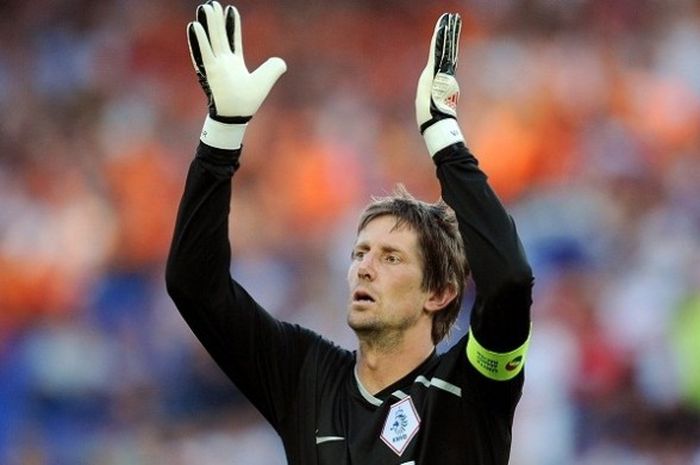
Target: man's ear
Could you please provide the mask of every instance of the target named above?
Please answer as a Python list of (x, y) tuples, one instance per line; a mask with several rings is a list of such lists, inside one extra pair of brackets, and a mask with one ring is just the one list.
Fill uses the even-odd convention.
[(448, 305), (458, 294), (456, 286), (449, 284), (441, 291), (431, 291), (424, 305), (424, 309), (430, 313), (438, 311)]

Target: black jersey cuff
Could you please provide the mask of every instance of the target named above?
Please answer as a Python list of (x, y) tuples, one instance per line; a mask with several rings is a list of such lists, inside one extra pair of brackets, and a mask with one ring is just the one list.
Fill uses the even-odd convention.
[(209, 170), (219, 177), (231, 177), (237, 171), (240, 166), (239, 160), (242, 150), (242, 146), (237, 149), (221, 149), (210, 146), (205, 143), (200, 141), (196, 153), (196, 159), (204, 165)]

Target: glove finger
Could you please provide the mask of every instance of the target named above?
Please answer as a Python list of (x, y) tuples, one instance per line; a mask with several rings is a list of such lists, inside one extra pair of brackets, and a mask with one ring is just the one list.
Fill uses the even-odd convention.
[(459, 47), (461, 30), (462, 26), (462, 22), (461, 18), (459, 14), (455, 14), (455, 22), (454, 33), (453, 48), (452, 60), (455, 71), (458, 65), (459, 53)]
[(446, 39), (446, 35), (451, 16), (450, 14), (445, 13), (440, 18), (436, 27), (434, 53), (434, 75), (439, 72), (443, 62), (445, 54)]
[(196, 10), (196, 21), (202, 25), (204, 30), (207, 37), (207, 41), (209, 41), (209, 26), (207, 16), (205, 12), (204, 5), (199, 5)]
[(439, 66), (439, 72), (447, 74), (453, 74), (451, 67), (451, 60), (453, 44), (452, 40), (452, 36), (454, 21), (454, 14), (449, 14), (448, 18), (447, 25), (445, 29), (443, 48), (443, 54)]
[(454, 76), (456, 67), (456, 53), (458, 46), (459, 34), (461, 22), (457, 14), (450, 14), (449, 16), (444, 38), (444, 52), (439, 67), (439, 72), (442, 73)]
[[(199, 22), (190, 23), (194, 32), (194, 36), (190, 43), (191, 48), (196, 42), (200, 57), (201, 59), (201, 65), (204, 70), (212, 65), (215, 57), (204, 28)], [(204, 71), (202, 74), (207, 75)]]
[(226, 30), (228, 42), (232, 52), (238, 56), (243, 60), (242, 34), (240, 14), (236, 8), (230, 5), (226, 7), (225, 14)]
[(280, 58), (274, 57), (269, 59), (254, 71), (251, 76), (255, 82), (260, 82), (260, 93), (265, 97), (279, 78), (287, 70), (286, 63)]
[(190, 22), (187, 27), (187, 36), (189, 49), (192, 62), (196, 72), (201, 75), (206, 76), (206, 70), (202, 58), (199, 42), (196, 35), (194, 26), (195, 22)]
[(436, 56), (435, 47), (437, 44), (437, 39), (438, 33), (440, 29), (440, 24), (447, 13), (443, 13), (438, 19), (433, 30), (433, 35), (430, 40), (430, 50), (428, 53), (428, 63), (426, 67), (431, 70), (435, 70), (435, 54)]
[[(218, 1), (214, 0), (210, 0), (209, 2), (213, 7), (215, 15), (216, 23), (216, 27), (212, 27), (212, 34), (217, 36), (217, 45), (220, 41), (222, 48), (222, 52), (230, 52), (232, 51), (230, 47), (226, 32), (225, 16), (223, 7)], [(214, 49), (215, 51), (218, 49)]]
[(220, 55), (229, 50), (227, 41), (225, 35), (225, 28), (223, 14), (220, 4), (218, 2), (212, 1), (200, 6), (201, 10), (204, 13), (199, 16), (205, 16), (206, 29), (212, 49), (215, 55)]

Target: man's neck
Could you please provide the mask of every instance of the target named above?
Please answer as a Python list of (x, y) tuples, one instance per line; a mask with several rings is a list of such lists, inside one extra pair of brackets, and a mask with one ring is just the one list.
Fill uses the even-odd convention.
[(435, 348), (430, 338), (412, 337), (405, 333), (387, 343), (386, 338), (382, 341), (360, 339), (357, 357), (357, 374), (361, 383), (370, 393), (375, 394), (397, 381), (412, 371), (427, 359)]

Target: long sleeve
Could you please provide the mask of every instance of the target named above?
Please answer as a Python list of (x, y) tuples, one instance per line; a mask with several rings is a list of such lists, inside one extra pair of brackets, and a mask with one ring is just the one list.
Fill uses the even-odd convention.
[(487, 176), (480, 170), (477, 160), (461, 142), (449, 146), (437, 153), (434, 158), (444, 200), (456, 213), (460, 231), (464, 241), (467, 257), (476, 287), (476, 297), (471, 316), (471, 333), (483, 347), (496, 353), (506, 353), (521, 347), (528, 339), (530, 328), (531, 291), (534, 279), (512, 220), (487, 182)]
[(200, 144), (189, 170), (183, 196), (180, 205), (166, 271), (166, 284), (169, 293), (186, 322), (203, 345), (227, 375), (273, 425), (278, 426), (293, 397), (298, 382), (299, 370), (309, 347), (318, 336), (308, 330), (274, 319), (235, 281), (231, 279), (229, 272), (231, 257), (228, 226), (232, 177), (237, 168), (240, 151), (226, 151)]

